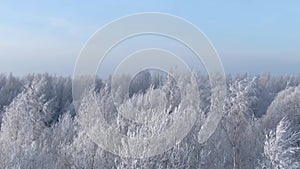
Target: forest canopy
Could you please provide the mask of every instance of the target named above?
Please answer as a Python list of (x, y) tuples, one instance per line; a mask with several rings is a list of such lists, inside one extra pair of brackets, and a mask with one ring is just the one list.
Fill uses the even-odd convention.
[[(47, 74), (33, 74), (21, 77), (16, 77), (12, 75), (0, 74), (0, 168), (102, 168), (223, 168), (238, 169), (271, 168), (296, 169), (300, 168), (300, 78), (296, 76), (272, 76), (268, 74), (254, 76), (250, 75), (227, 75), (226, 84), (227, 92), (222, 111), (223, 116), (215, 131), (205, 144), (198, 143), (200, 129), (214, 106), (212, 100), (218, 100), (216, 90), (211, 87), (209, 77), (199, 73), (195, 74), (195, 83), (190, 79), (190, 88), (185, 94), (193, 94), (193, 100), (185, 99), (185, 95), (179, 92), (184, 86), (185, 82), (177, 82), (165, 76), (155, 76), (146, 72), (135, 77), (120, 76), (117, 84), (122, 85), (126, 80), (135, 79), (127, 89), (111, 85), (111, 79), (104, 79), (96, 78), (94, 86), (85, 89), (80, 101), (73, 101), (72, 92), (72, 79), (68, 77), (54, 76)], [(149, 137), (154, 132), (167, 129), (173, 118), (179, 118), (181, 113), (189, 108), (185, 105), (191, 104), (195, 106), (198, 114), (194, 125), (182, 141), (163, 153), (148, 158), (126, 158), (112, 153), (103, 149), (90, 138), (87, 133), (90, 126), (97, 123), (96, 109), (92, 102), (97, 101), (106, 122), (116, 128), (121, 134), (131, 137)], [(168, 124), (161, 121), (150, 128), (131, 122), (120, 116), (119, 111), (133, 111), (133, 107), (140, 107), (147, 116), (155, 110), (165, 118), (170, 120)], [(117, 87), (116, 92), (123, 97), (112, 98), (111, 89)], [(147, 105), (151, 105), (151, 108), (146, 109)], [(119, 107), (113, 103), (119, 103)], [(142, 112), (140, 117), (144, 117)]]

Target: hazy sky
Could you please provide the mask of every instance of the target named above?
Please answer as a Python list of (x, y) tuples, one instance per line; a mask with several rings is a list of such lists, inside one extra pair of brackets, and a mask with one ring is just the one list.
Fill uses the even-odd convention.
[(289, 73), (300, 74), (300, 1), (264, 0), (249, 0), (205, 1), (196, 0), (192, 1), (166, 0), (141, 0), (137, 1), (129, 0), (99, 2), (101, 1), (82, 1), (78, 2), (70, 1), (13, 1), (0, 1), (0, 72), (12, 72), (18, 75), (35, 72), (47, 72), (54, 74), (71, 75), (73, 71), (75, 62), (81, 48), (95, 31), (109, 22), (125, 15), (141, 12), (161, 12), (168, 13), (182, 17), (193, 23), (207, 35), (216, 48), (224, 65), (226, 73), (246, 72), (253, 73), (269, 72), (282, 74)]

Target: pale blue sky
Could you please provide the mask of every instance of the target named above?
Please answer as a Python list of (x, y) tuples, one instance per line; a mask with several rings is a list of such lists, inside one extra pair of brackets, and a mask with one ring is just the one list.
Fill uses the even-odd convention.
[(90, 36), (98, 29), (109, 22), (125, 15), (141, 12), (161, 12), (173, 14), (186, 19), (196, 25), (205, 33), (215, 46), (223, 62), (226, 73), (248, 72), (253, 73), (269, 72), (279, 74), (293, 73), (300, 74), (300, 1), (258, 0), (250, 0), (240, 1), (236, 0), (218, 1), (149, 0), (145, 1), (141, 0), (137, 1), (129, 0), (103, 2), (99, 1), (83, 1), (79, 2), (71, 1), (7, 1), (0, 1), (0, 72), (12, 72), (19, 75), (36, 72), (47, 72), (55, 74), (71, 75), (73, 70), (76, 59), (81, 48)]

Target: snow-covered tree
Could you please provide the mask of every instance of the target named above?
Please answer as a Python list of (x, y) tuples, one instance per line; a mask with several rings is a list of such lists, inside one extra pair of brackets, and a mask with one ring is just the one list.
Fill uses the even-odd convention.
[(299, 146), (300, 138), (300, 130), (299, 126), (295, 127), (290, 126), (292, 124), (285, 116), (278, 124), (275, 130), (271, 130), (266, 136), (266, 138), (264, 146), (264, 158), (261, 162), (260, 167), (263, 168), (286, 169), (296, 169), (300, 168), (300, 144)]
[(267, 129), (271, 129), (275, 128), (278, 123), (282, 118), (286, 116), (290, 119), (297, 120), (300, 116), (300, 101), (299, 103), (300, 97), (300, 86), (296, 87), (291, 87), (280, 92), (272, 102), (269, 107), (266, 113), (262, 118), (262, 125)]
[(3, 74), (0, 74), (0, 126), (1, 124), (2, 114), (5, 109), (5, 107), (9, 106), (9, 105), (12, 101), (22, 90), (22, 84), (21, 80), (15, 77), (11, 74), (10, 74), (7, 76)]
[(19, 167), (24, 168), (37, 167), (34, 165), (37, 165), (36, 160), (38, 159), (35, 153), (39, 151), (37, 146), (39, 145), (42, 140), (40, 140), (46, 132), (45, 131), (46, 125), (48, 120), (48, 116), (52, 112), (48, 112), (47, 105), (48, 102), (44, 102), (44, 91), (39, 91), (44, 85), (42, 81), (41, 83), (33, 83), (28, 86), (24, 91), (17, 96), (8, 108), (4, 115), (2, 124), (1, 129), (0, 137), (1, 141), (4, 151), (2, 158), (5, 158), (2, 161), (4, 166), (8, 168), (14, 168)]
[(59, 156), (60, 148), (64, 146), (63, 144), (68, 142), (69, 138), (74, 136), (72, 132), (63, 134), (62, 127), (65, 127), (64, 130), (68, 130), (73, 126), (70, 115), (62, 117), (62, 119), (54, 128), (50, 127), (50, 123), (53, 119), (55, 113), (56, 107), (55, 97), (56, 93), (53, 93), (53, 86), (51, 83), (51, 76), (43, 75), (32, 76), (32, 79), (26, 82), (24, 89), (13, 101), (5, 111), (1, 128), (0, 141), (2, 151), (2, 155), (0, 156), (3, 168), (56, 168), (56, 162)]
[[(247, 78), (236, 81), (229, 85), (229, 92), (227, 100), (227, 104), (224, 118), (221, 122), (221, 127), (224, 129), (226, 137), (230, 144), (225, 146), (230, 146), (232, 152), (228, 154), (232, 159), (232, 168), (236, 169), (239, 168), (251, 168), (251, 167), (248, 161), (250, 161), (250, 163), (254, 163), (256, 161), (256, 157), (251, 152), (255, 152), (249, 143), (256, 142), (252, 140), (255, 135), (255, 128), (253, 108), (257, 100), (256, 93), (257, 78)], [(244, 164), (248, 164), (245, 167)]]

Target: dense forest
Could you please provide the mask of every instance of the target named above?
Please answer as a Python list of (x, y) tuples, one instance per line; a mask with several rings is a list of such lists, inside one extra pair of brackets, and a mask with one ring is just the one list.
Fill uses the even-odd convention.
[[(241, 75), (226, 75), (227, 92), (222, 111), (222, 118), (215, 131), (209, 139), (203, 144), (199, 144), (199, 132), (203, 123), (211, 112), (213, 105), (211, 101), (217, 99), (208, 76), (199, 74), (184, 80), (189, 81), (188, 85), (183, 81), (176, 82), (169, 77), (154, 75), (146, 72), (133, 78), (128, 90), (121, 88), (123, 82), (132, 77), (120, 76), (117, 83), (121, 86), (112, 86), (110, 78), (103, 80), (97, 78), (94, 86), (85, 89), (80, 101), (73, 101), (72, 90), (72, 79), (68, 77), (54, 76), (46, 74), (33, 74), (21, 77), (16, 77), (10, 74), (0, 74), (0, 168), (7, 169), (32, 169), (41, 168), (45, 169), (64, 168), (80, 169), (141, 168), (181, 169), (186, 168), (221, 169), (300, 169), (300, 78), (296, 76), (272, 76), (268, 74), (254, 76), (245, 74)], [(118, 130), (121, 134), (133, 137), (148, 137), (157, 130), (167, 130), (173, 118), (180, 118), (181, 112), (188, 112), (189, 105), (193, 105), (198, 114), (194, 125), (182, 141), (167, 151), (150, 157), (141, 158), (123, 157), (105, 150), (95, 143), (88, 134), (93, 127), (103, 120)], [(118, 111), (133, 111), (134, 107), (147, 113), (141, 113), (142, 118), (152, 112), (161, 112), (163, 119), (168, 119), (168, 123), (161, 120), (151, 128), (131, 122), (119, 115)], [(186, 94), (194, 94), (192, 101), (177, 92), (182, 88), (187, 90)], [(113, 87), (122, 97), (112, 99), (111, 91)], [(104, 119), (98, 119), (97, 108), (103, 113)], [(100, 107), (94, 107), (95, 100)]]

